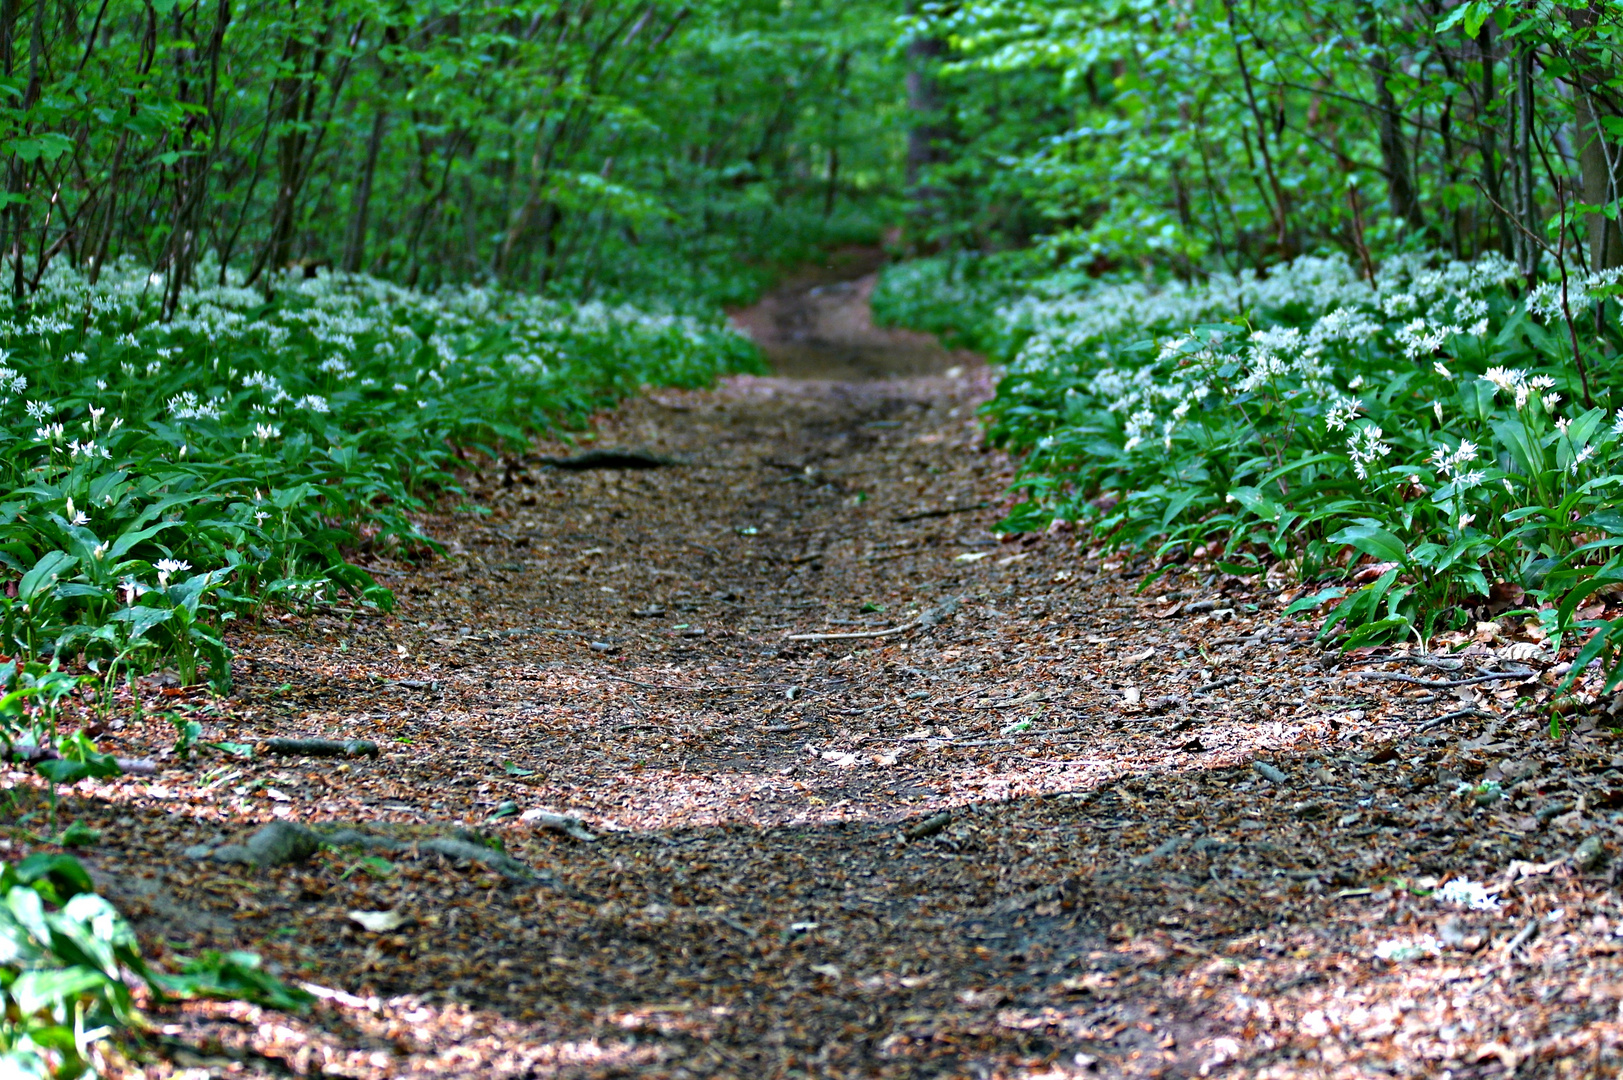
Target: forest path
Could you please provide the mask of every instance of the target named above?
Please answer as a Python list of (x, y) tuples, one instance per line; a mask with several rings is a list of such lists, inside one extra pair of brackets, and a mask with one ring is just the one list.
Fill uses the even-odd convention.
[(931, 334), (875, 326), (869, 302), (886, 255), (880, 248), (851, 247), (836, 252), (823, 264), (813, 264), (793, 274), (749, 308), (731, 312), (731, 321), (760, 345), (776, 375), (795, 379), (859, 382), (903, 377), (939, 374), (955, 366), (966, 367), (977, 363), (973, 353), (945, 350)]
[[(285, 977), (335, 989), (305, 1018), (234, 1004), (193, 1004), (164, 1018), (176, 1042), (144, 1074), (518, 1077), (1239, 1075), (1490, 1074), (1533, 1047), (1581, 1060), (1615, 1035), (1607, 882), (1555, 862), (1505, 885), (1519, 916), (1455, 908), (1417, 894), (1442, 876), (1503, 877), (1512, 860), (1555, 861), (1601, 819), (1580, 809), (1536, 821), (1473, 808), (1452, 793), (1457, 777), (1549, 758), (1536, 729), (1454, 716), (1386, 754), (1375, 751), (1462, 704), (1455, 695), (1366, 679), (1301, 639), (1267, 591), (1204, 571), (1164, 577), (1140, 597), (1143, 566), (1087, 552), (1063, 531), (1002, 543), (990, 533), (1012, 465), (980, 447), (972, 410), (990, 389), (983, 367), (860, 384), (741, 376), (705, 392), (660, 391), (600, 419), (594, 445), (647, 451), (670, 463), (645, 469), (560, 468), (542, 461), (574, 450), (548, 447), (473, 479), (473, 499), (491, 510), (428, 521), (450, 553), (422, 568), (378, 566), (402, 602), (389, 617), (334, 610), (237, 635), (243, 685), (225, 710), (200, 711), (206, 739), (253, 743), (269, 736), (368, 737), (383, 747), (378, 760), (163, 758), (160, 776), (112, 781), (69, 811), (117, 838), (92, 853), (98, 879), (135, 920), (149, 949), (255, 948)], [(189, 845), (235, 839), (278, 817), (326, 828), (345, 823), (409, 846), (461, 826), (495, 839), (543, 880), (520, 884), (490, 868), (397, 852), (326, 849), (300, 865), (258, 871), (180, 856)], [(163, 754), (173, 729), (156, 716), (105, 736), (119, 754)], [(1542, 1002), (1520, 972), (1534, 963), (1569, 964), (1571, 992)], [(531, 808), (579, 817), (597, 838), (581, 841), (519, 820)], [(1407, 965), (1374, 958), (1396, 940), (1428, 957)], [(349, 916), (393, 911), (399, 925), (374, 933)], [(879, 633), (884, 637), (797, 641), (791, 635)], [(1547, 930), (1500, 947), (1529, 919)]]

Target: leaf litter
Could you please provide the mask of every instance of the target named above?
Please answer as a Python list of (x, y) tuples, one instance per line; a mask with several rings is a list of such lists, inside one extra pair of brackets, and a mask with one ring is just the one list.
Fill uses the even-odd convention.
[[(155, 693), (99, 735), (110, 752), (153, 760), (156, 774), (80, 784), (63, 813), (103, 835), (86, 860), (159, 957), (248, 947), (319, 999), (303, 1016), (221, 1001), (152, 1008), (161, 1040), (127, 1049), (126, 1075), (539, 1076), (1334, 1076), (1610, 1072), (1619, 1062), (1623, 911), (1614, 890), (1623, 806), (1623, 746), (1594, 707), (1552, 741), (1547, 716), (1557, 657), (1485, 635), (1448, 657), (1379, 649), (1326, 653), (1283, 610), (1282, 583), (1227, 576), (1198, 561), (1153, 577), (1149, 563), (1091, 548), (1063, 529), (1009, 539), (992, 534), (1014, 464), (979, 444), (973, 415), (991, 375), (975, 369), (864, 384), (738, 377), (709, 392), (666, 392), (599, 419), (596, 446), (629, 448), (669, 467), (542, 467), (579, 453), (553, 445), (468, 477), (480, 513), (451, 513), (423, 522), (448, 553), (423, 565), (376, 566), (403, 601), (394, 615), (328, 610), (238, 631), (239, 690), (227, 701), (192, 700), (203, 733), (185, 759), (172, 750), (174, 697)], [(285, 866), (189, 857), (241, 843), (273, 821), (314, 830)], [(37, 844), (12, 830), (7, 858)]]

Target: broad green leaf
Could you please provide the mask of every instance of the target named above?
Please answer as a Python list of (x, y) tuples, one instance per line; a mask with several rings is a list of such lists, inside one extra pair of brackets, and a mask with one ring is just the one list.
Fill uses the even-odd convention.
[(1328, 538), (1333, 543), (1349, 545), (1382, 562), (1407, 562), (1407, 551), (1401, 540), (1385, 529), (1368, 525), (1355, 525), (1342, 529)]

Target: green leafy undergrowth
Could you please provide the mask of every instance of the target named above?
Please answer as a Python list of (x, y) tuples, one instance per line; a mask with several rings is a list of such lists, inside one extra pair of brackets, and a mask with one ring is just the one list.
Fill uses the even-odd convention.
[(157, 972), (142, 959), (133, 932), (110, 902), (96, 893), (86, 869), (71, 856), (39, 852), (12, 864), (0, 863), (0, 1077), (61, 1080), (95, 1073), (96, 1044), (119, 1030), (142, 1027), (126, 976), (145, 984), (159, 1002), (168, 997), (222, 997), (252, 1001), (283, 1009), (301, 1009), (312, 999), (308, 992), (289, 986), (260, 969), (258, 957), (251, 953), (210, 954), (185, 962), (179, 975)]
[(1388, 261), (1370, 282), (1339, 258), (1302, 258), (1260, 274), (1225, 275), (1194, 283), (1098, 283), (1062, 297), (1046, 286), (996, 309), (994, 331), (975, 331), (1007, 369), (983, 415), (992, 440), (1026, 456), (1018, 487), (1025, 497), (1004, 528), (1034, 529), (1057, 517), (1083, 523), (1109, 543), (1157, 552), (1168, 560), (1205, 552), (1230, 574), (1260, 574), (1279, 566), (1321, 586), (1293, 606), (1298, 613), (1325, 612), (1324, 632), (1349, 645), (1410, 637), (1424, 642), (1481, 614), (1492, 596), (1498, 610), (1518, 607), (1559, 645), (1564, 634), (1589, 634), (1577, 667), (1599, 656), (1623, 673), (1623, 622), (1578, 619), (1587, 600), (1623, 582), (1623, 516), (1616, 509), (1623, 472), (1623, 412), (1617, 412), (1616, 330), (1596, 334), (1594, 309), (1617, 291), (1616, 273), (1575, 280), (1541, 285), (1520, 296), (1516, 269), (1497, 255), (1468, 264), (1408, 255)]
[(1044, 288), (1061, 288), (1060, 284), (1033, 277), (1034, 256), (1021, 250), (988, 256), (966, 251), (892, 264), (883, 270), (870, 300), (875, 322), (883, 326), (899, 326), (936, 333), (950, 346), (961, 346), (995, 355), (1004, 355), (1019, 344), (1008, 336), (1010, 328), (999, 317), (999, 308), (1030, 291), (1037, 280), (1045, 281)]
[(697, 387), (726, 371), (758, 369), (754, 347), (719, 321), (590, 303), (572, 304), (468, 286), (427, 295), (360, 275), (284, 276), (269, 293), (228, 285), (187, 291), (172, 321), (161, 321), (158, 280), (128, 264), (109, 269), (96, 284), (55, 267), (26, 308), (0, 313), (0, 571), (0, 651), (24, 657), (82, 655), (100, 670), (170, 661), (188, 683), (206, 673), (219, 688), (230, 680), (222, 623), (268, 605), (302, 604), (344, 590), (385, 608), (393, 598), (354, 564), (356, 550), (422, 541), (409, 516), (438, 494), (454, 490), (459, 454), (493, 452), (542, 430), (575, 425), (647, 384)]

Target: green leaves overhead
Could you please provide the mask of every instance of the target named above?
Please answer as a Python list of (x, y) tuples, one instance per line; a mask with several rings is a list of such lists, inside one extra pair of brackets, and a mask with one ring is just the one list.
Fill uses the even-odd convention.
[(802, 256), (824, 241), (879, 236), (878, 203), (839, 196), (887, 189), (898, 161), (903, 76), (888, 48), (898, 3), (731, 3), (718, 0), (548, 0), (526, 5), (494, 0), (339, 0), (326, 4), (111, 4), (70, 0), (25, 16), (35, 25), (0, 27), (29, 53), (0, 84), (0, 156), (11, 163), (0, 197), (23, 241), (4, 281), (18, 298), (39, 288), (50, 263), (60, 259), (95, 276), (123, 255), (162, 270), (148, 287), (163, 299), (161, 317), (172, 317), (182, 286), (223, 280), (221, 266), (239, 267), (256, 287), (289, 266), (367, 270), (418, 285), (480, 280), (567, 294), (660, 292), (673, 300), (739, 299), (761, 285), (762, 264)]

